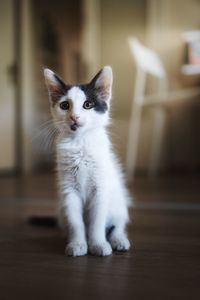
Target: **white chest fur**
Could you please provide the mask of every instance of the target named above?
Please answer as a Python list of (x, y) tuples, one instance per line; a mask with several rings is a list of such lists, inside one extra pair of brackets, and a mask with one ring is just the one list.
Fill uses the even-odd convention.
[(80, 194), (82, 199), (86, 201), (87, 197), (97, 189), (101, 187), (105, 189), (108, 184), (107, 178), (111, 172), (113, 173), (114, 168), (112, 158), (110, 151), (110, 144), (105, 131), (101, 130), (93, 135), (91, 132), (83, 137), (79, 137), (67, 139), (61, 139), (58, 144), (57, 148), (58, 158), (57, 157), (58, 165), (58, 169), (60, 176), (60, 181), (62, 190), (67, 193), (73, 188)]

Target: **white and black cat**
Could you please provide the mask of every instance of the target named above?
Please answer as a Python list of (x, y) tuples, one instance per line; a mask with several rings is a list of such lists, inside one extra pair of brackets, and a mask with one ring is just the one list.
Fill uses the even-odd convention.
[(106, 129), (109, 122), (109, 112), (112, 90), (112, 83), (113, 79), (111, 67), (105, 66), (93, 79), (89, 84), (79, 85), (66, 85), (55, 73), (48, 69), (43, 70), (50, 97), (51, 109), (55, 126), (57, 126), (60, 132), (57, 139), (57, 161), (58, 177), (61, 197), (60, 202), (60, 222), (63, 228), (67, 230), (69, 239), (66, 248), (66, 254), (72, 256), (79, 256), (86, 255), (88, 252), (94, 255), (105, 256), (112, 254), (112, 250), (125, 251), (130, 248), (130, 244), (126, 234), (126, 225), (129, 219), (128, 212), (129, 197), (125, 187), (121, 169), (113, 152)]

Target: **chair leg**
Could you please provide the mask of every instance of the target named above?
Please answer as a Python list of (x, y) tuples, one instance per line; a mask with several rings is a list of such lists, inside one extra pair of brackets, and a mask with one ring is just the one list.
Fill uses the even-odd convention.
[(126, 169), (129, 182), (131, 180), (132, 180), (135, 171), (136, 163), (138, 149), (139, 137), (140, 126), (142, 109), (141, 106), (135, 105), (133, 113), (132, 117), (131, 115), (130, 125), (128, 138), (127, 149)]
[(157, 174), (161, 156), (162, 150), (162, 146), (163, 140), (164, 130), (166, 119), (166, 112), (165, 110), (161, 108), (157, 108), (155, 112), (154, 121), (154, 127), (153, 132), (151, 149), (150, 156), (149, 166), (148, 173), (150, 177), (155, 177)]

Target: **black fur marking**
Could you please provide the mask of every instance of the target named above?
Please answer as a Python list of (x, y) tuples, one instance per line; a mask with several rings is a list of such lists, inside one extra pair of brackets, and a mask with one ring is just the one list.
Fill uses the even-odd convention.
[(63, 94), (66, 94), (70, 87), (71, 86), (67, 86), (62, 80), (59, 76), (54, 73), (54, 76), (56, 80), (59, 84), (61, 90)]
[(110, 235), (115, 228), (115, 227), (116, 226), (112, 225), (106, 228), (106, 238), (108, 239)]
[(105, 113), (107, 111), (108, 107), (106, 102), (102, 100), (101, 100), (100, 96), (93, 83), (93, 80), (91, 83), (84, 85), (79, 85), (79, 88), (82, 89), (86, 96), (86, 99), (94, 103), (94, 110), (99, 113)]
[(71, 87), (65, 84), (59, 76), (54, 73), (54, 78), (55, 78), (57, 82), (57, 86), (51, 91), (50, 90), (50, 94), (52, 102), (52, 106), (54, 106), (60, 99), (62, 97), (66, 95), (68, 91)]

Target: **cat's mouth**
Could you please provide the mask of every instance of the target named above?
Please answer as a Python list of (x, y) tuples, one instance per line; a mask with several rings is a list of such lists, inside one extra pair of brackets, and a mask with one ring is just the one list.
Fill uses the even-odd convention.
[(77, 123), (74, 123), (70, 125), (70, 129), (73, 131), (76, 131), (81, 125)]
[(78, 127), (78, 124), (72, 124), (74, 125), (70, 125), (70, 129), (73, 131), (76, 131)]

